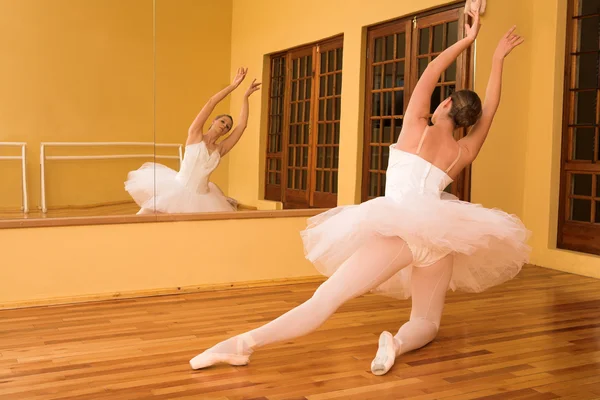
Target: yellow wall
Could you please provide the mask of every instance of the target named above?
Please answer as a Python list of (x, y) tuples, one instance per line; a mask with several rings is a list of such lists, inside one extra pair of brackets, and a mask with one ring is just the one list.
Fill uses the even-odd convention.
[[(35, 0), (0, 0), (0, 51), (4, 61), (0, 65), (0, 141), (28, 141), (30, 204), (33, 210), (39, 205), (39, 141), (154, 141), (154, 75), (153, 0), (57, 0), (42, 2)], [(157, 38), (156, 49), (156, 134), (159, 142), (184, 143), (189, 125), (208, 97), (228, 84), (230, 64), (231, 1), (157, 0), (156, 5)], [(47, 173), (47, 198), (49, 206), (93, 204), (131, 200), (122, 187), (128, 171), (139, 167), (144, 160), (72, 161), (49, 161)], [(17, 162), (0, 161), (0, 170), (3, 177), (0, 200), (0, 208), (17, 208), (21, 201), (19, 166)], [(227, 189), (227, 161), (215, 175), (216, 182)], [(126, 152), (153, 153), (153, 148), (125, 148)], [(229, 109), (228, 99), (216, 110), (220, 113)], [(82, 151), (62, 150), (60, 154), (75, 155)], [(114, 149), (101, 149), (92, 153), (103, 154)], [(165, 162), (176, 169), (178, 162)]]
[[(520, 216), (533, 232), (533, 263), (592, 276), (600, 277), (600, 258), (555, 250), (558, 198), (565, 18), (566, 0), (503, 1), (490, 0), (476, 48), (475, 90), (483, 95), (489, 75), (492, 54), (501, 35), (514, 23), (526, 38), (525, 44), (510, 55), (506, 63), (502, 102), (487, 143), (473, 167), (472, 186), (472, 200), (488, 207), (497, 207)], [(242, 63), (248, 65), (252, 75), (268, 79), (269, 73), (265, 55), (339, 34), (344, 34), (344, 49), (340, 153), (339, 204), (353, 204), (360, 201), (364, 83), (365, 27), (371, 25), (449, 3), (441, 0), (415, 1), (373, 0), (367, 4), (360, 0), (309, 0), (282, 8), (276, 0), (253, 2), (233, 0), (232, 68)], [(261, 116), (253, 115), (244, 139), (231, 154), (229, 184), (230, 194), (246, 204), (257, 204), (263, 197), (266, 111)], [(266, 106), (266, 98), (252, 102), (253, 110)], [(232, 109), (239, 107), (241, 97), (235, 94), (231, 99)]]
[(305, 227), (306, 218), (281, 218), (277, 219), (243, 219), (235, 220), (137, 224), (0, 230), (0, 242), (2, 246), (2, 267), (0, 271), (0, 306), (27, 301), (106, 294), (222, 283), (289, 278), (318, 275), (310, 263), (304, 259), (299, 231)]

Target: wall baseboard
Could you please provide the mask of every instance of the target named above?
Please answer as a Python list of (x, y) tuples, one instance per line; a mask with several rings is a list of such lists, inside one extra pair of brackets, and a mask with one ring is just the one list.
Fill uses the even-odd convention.
[(255, 288), (273, 286), (282, 286), (307, 283), (322, 283), (326, 278), (323, 276), (307, 276), (309, 277), (288, 278), (227, 283), (215, 284), (197, 285), (181, 287), (121, 292), (98, 294), (94, 294), (66, 297), (28, 300), (0, 303), (0, 310), (18, 309), (45, 306), (53, 306), (84, 303), (122, 299), (130, 299), (148, 297), (163, 296), (187, 293), (196, 293), (212, 291), (219, 291), (237, 289)]

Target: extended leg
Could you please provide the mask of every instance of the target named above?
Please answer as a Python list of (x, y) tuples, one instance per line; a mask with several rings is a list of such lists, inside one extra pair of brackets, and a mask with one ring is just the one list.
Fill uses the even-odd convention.
[(245, 356), (246, 363), (254, 348), (299, 337), (315, 330), (325, 322), (344, 302), (361, 295), (378, 286), (406, 266), (412, 262), (412, 254), (403, 240), (397, 237), (388, 237), (378, 236), (362, 245), (329, 279), (320, 286), (309, 300), (267, 324), (259, 328), (220, 343), (191, 360), (190, 365), (195, 369), (207, 367), (218, 362), (243, 361), (239, 356)]

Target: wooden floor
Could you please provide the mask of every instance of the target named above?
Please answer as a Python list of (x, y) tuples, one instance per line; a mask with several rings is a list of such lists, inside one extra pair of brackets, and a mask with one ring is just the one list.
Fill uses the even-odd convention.
[(191, 371), (187, 361), (202, 350), (218, 341), (266, 322), (308, 298), (317, 284), (309, 284), (114, 301), (80, 305), (0, 311), (0, 399), (112, 399), (361, 399), (488, 399), (600, 399), (600, 281), (528, 266), (515, 280), (481, 294), (449, 294), (439, 336), (431, 345), (401, 357), (389, 374), (377, 378), (368, 371), (381, 330), (395, 331), (409, 315), (409, 302), (370, 295), (348, 302), (318, 332), (290, 342), (259, 349), (247, 367), (221, 366), (201, 371)]

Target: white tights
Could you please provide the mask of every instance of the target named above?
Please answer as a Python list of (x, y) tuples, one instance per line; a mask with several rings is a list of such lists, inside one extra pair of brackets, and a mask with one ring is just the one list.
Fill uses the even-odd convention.
[[(236, 354), (250, 355), (256, 348), (305, 335), (317, 329), (345, 302), (368, 292), (386, 281), (399, 271), (412, 263), (412, 255), (406, 243), (398, 237), (389, 237), (379, 236), (364, 244), (326, 281), (318, 288), (310, 299), (274, 320), (258, 328), (220, 343), (191, 360), (192, 367), (209, 354), (217, 355)], [(413, 268), (411, 281), (412, 289), (412, 308), (410, 320), (401, 327), (396, 335), (396, 356), (421, 347), (433, 340), (438, 332), (446, 294), (452, 273), (452, 257), (449, 256), (430, 266)]]

